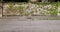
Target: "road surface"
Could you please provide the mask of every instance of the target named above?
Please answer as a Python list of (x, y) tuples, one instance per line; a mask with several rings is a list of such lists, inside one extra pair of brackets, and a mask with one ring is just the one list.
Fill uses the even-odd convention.
[(11, 19), (0, 19), (0, 32), (60, 32), (60, 20), (25, 20), (23, 21), (17, 18), (18, 19), (13, 19), (9, 18)]

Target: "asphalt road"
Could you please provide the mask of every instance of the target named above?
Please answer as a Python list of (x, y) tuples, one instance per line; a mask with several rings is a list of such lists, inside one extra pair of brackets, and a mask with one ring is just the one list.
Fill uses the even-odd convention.
[(0, 19), (0, 32), (60, 32), (60, 20), (33, 20), (29, 21), (31, 20), (22, 21), (18, 19)]

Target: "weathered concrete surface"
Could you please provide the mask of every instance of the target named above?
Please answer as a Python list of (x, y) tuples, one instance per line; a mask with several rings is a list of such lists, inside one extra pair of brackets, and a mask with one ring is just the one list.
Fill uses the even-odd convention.
[(60, 32), (60, 20), (33, 20), (29, 21), (31, 20), (21, 21), (21, 20), (17, 18), (18, 19), (0, 19), (0, 32)]

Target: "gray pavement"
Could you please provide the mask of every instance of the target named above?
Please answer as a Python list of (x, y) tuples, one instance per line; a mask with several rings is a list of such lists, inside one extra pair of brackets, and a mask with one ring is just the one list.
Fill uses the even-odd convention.
[(8, 21), (10, 20), (3, 20), (5, 21), (0, 21), (0, 32), (60, 32), (60, 20), (45, 20), (33, 21), (24, 21), (14, 20)]
[(0, 19), (0, 32), (60, 32), (60, 20), (25, 20), (23, 19), (25, 21), (20, 20), (22, 19), (17, 18), (13, 19), (14, 18), (10, 19), (12, 18), (9, 19), (8, 18), (4, 19)]

